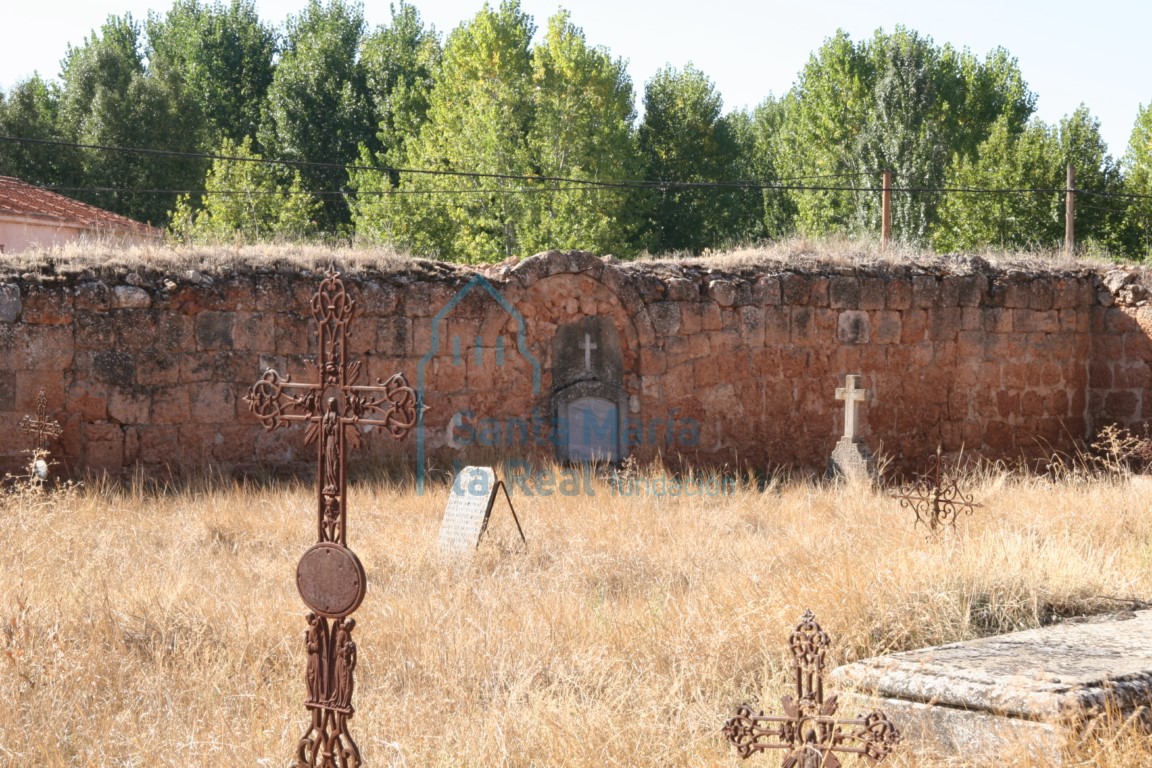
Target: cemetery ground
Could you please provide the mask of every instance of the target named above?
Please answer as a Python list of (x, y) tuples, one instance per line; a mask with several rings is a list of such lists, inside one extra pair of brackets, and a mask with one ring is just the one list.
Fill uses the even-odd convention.
[[(529, 545), (523, 552), (506, 508), (497, 503), (487, 538), (469, 562), (453, 565), (438, 559), (435, 541), (450, 487), (441, 484), (418, 496), (413, 482), (360, 479), (349, 488), (350, 541), (367, 568), (370, 590), (357, 614), (360, 655), (352, 731), (369, 766), (717, 766), (741, 764), (720, 729), (741, 702), (774, 712), (792, 684), (787, 637), (809, 607), (833, 639), (829, 668), (850, 660), (1130, 608), (1123, 598), (1152, 596), (1152, 488), (1123, 478), (1074, 476), (1062, 480), (989, 471), (970, 479), (981, 507), (934, 539), (912, 524), (913, 514), (879, 491), (798, 481), (743, 483), (725, 496), (614, 495), (606, 481), (590, 481), (595, 495), (513, 496)], [(178, 487), (89, 483), (72, 493), (6, 495), (0, 506), (0, 766), (288, 766), (306, 722), (302, 607), (292, 580), (297, 557), (314, 532), (315, 489), (310, 482), (255, 484), (210, 478)], [(1152, 739), (1119, 721), (1072, 750), (1065, 766), (1152, 765)], [(931, 762), (898, 748), (885, 766), (962, 765), (954, 760)], [(999, 765), (1038, 766), (1049, 764), (1022, 752), (1004, 755)], [(747, 765), (778, 766), (779, 754), (751, 757)]]

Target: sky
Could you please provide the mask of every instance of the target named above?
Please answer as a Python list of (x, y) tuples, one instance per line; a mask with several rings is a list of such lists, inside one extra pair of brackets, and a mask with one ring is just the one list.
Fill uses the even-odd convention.
[[(627, 60), (640, 109), (644, 83), (665, 65), (681, 67), (690, 62), (711, 78), (728, 109), (757, 106), (769, 94), (781, 95), (789, 89), (811, 54), (838, 29), (846, 30), (854, 41), (870, 37), (878, 27), (890, 32), (899, 24), (957, 48), (967, 48), (980, 57), (995, 47), (1004, 47), (1017, 58), (1025, 79), (1037, 97), (1037, 116), (1053, 123), (1085, 103), (1100, 121), (1102, 134), (1115, 158), (1124, 154), (1140, 105), (1152, 102), (1152, 59), (1148, 37), (1152, 32), (1152, 3), (1141, 0), (1097, 0), (1091, 3), (1050, 0), (938, 2), (931, 0), (758, 0), (571, 0), (564, 4), (590, 44), (606, 47), (614, 56)], [(0, 89), (7, 90), (34, 71), (55, 79), (68, 44), (77, 45), (110, 14), (130, 13), (139, 18), (171, 8), (172, 0), (8, 0), (0, 19)], [(476, 14), (484, 0), (412, 0), (426, 22), (444, 34)], [(261, 17), (277, 26), (304, 7), (306, 0), (255, 0)], [(521, 0), (523, 10), (533, 16), (539, 31), (562, 5), (556, 0)], [(366, 0), (364, 14), (371, 28), (389, 21), (388, 0)]]

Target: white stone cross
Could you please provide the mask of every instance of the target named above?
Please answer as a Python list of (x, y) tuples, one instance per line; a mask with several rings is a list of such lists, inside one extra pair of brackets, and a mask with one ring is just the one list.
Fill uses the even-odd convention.
[(578, 345), (585, 353), (585, 372), (591, 372), (591, 352), (599, 347), (597, 344), (591, 340), (590, 333), (584, 333), (584, 340)]
[(835, 389), (836, 399), (845, 400), (844, 438), (853, 441), (857, 439), (858, 423), (858, 412), (856, 406), (856, 402), (864, 402), (869, 390), (856, 388), (859, 379), (859, 375), (850, 374), (845, 376), (845, 386)]

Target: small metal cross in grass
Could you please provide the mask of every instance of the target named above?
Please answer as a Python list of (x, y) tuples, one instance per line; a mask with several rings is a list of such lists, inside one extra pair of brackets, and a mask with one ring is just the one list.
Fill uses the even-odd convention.
[(62, 428), (56, 420), (48, 418), (46, 393), (42, 386), (38, 394), (36, 411), (35, 416), (27, 415), (22, 418), (20, 424), (21, 431), (35, 437), (36, 443), (34, 450), (39, 451), (44, 450), (48, 441), (58, 438), (62, 433)]
[(783, 768), (840, 768), (839, 755), (852, 754), (860, 755), (875, 763), (887, 757), (901, 740), (900, 732), (883, 711), (877, 710), (853, 719), (836, 719), (838, 703), (836, 694), (825, 699), (823, 685), (823, 670), (830, 639), (817, 622), (811, 611), (807, 611), (789, 638), (795, 673), (795, 697), (786, 695), (781, 700), (785, 714), (781, 716), (767, 716), (762, 712), (755, 715), (747, 705), (740, 706), (733, 717), (724, 724), (723, 732), (743, 759), (755, 753), (774, 749), (787, 751), (782, 763)]
[(955, 520), (959, 513), (971, 514), (974, 508), (983, 506), (973, 501), (973, 494), (964, 494), (957, 477), (944, 471), (942, 452), (939, 445), (936, 454), (931, 461), (929, 472), (919, 476), (913, 485), (889, 494), (893, 498), (898, 499), (902, 507), (913, 509), (916, 515), (916, 525), (925, 524), (934, 536), (943, 525), (955, 527)]

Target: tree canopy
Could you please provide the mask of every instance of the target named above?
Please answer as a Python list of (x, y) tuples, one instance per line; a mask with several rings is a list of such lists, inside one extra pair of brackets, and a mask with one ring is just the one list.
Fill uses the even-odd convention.
[(1111, 157), (1087, 105), (1049, 125), (1034, 118), (1036, 100), (1011, 53), (999, 47), (977, 57), (900, 26), (857, 41), (839, 30), (818, 45), (786, 94), (768, 94), (757, 109), (728, 111), (712, 79), (692, 63), (665, 66), (637, 91), (622, 59), (587, 38), (570, 13), (561, 10), (539, 29), (517, 0), (490, 1), (445, 36), (424, 24), (416, 4), (397, 0), (388, 23), (369, 30), (356, 0), (307, 0), (301, 11), (277, 26), (260, 19), (254, 0), (175, 0), (168, 12), (151, 14), (144, 23), (116, 14), (65, 54), (58, 80), (29, 76), (0, 98), (0, 171), (195, 238), (355, 238), (389, 243), (413, 253), (463, 261), (491, 261), (552, 248), (580, 248), (602, 253), (692, 253), (792, 235), (879, 234), (881, 175), (893, 174), (893, 237), (948, 252), (989, 247), (1051, 248), (1063, 240), (1065, 167), (1076, 168), (1077, 238), (1084, 248), (1140, 259), (1152, 253), (1152, 116), (1143, 108), (1122, 158)]

